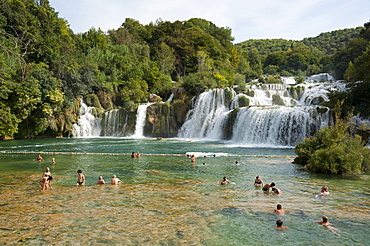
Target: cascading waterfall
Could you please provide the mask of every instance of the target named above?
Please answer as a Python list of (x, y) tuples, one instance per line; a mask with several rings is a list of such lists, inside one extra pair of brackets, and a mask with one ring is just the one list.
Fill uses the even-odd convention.
[[(241, 93), (236, 95), (234, 91), (225, 94), (225, 89), (215, 89), (207, 91), (199, 95), (193, 108), (189, 111), (186, 121), (179, 131), (178, 136), (182, 138), (198, 138), (214, 140), (215, 139), (222, 140), (224, 135), (227, 120), (230, 114), (234, 109), (239, 108), (239, 97), (243, 96), (249, 99), (250, 106), (240, 108), (236, 115), (232, 128), (232, 134), (231, 141), (235, 143), (258, 145), (281, 146), (293, 146), (300, 142), (305, 138), (310, 136), (320, 128), (325, 127), (331, 124), (330, 112), (328, 108), (319, 106), (315, 106), (316, 102), (329, 100), (327, 94), (332, 90), (344, 90), (343, 83), (333, 83), (331, 84), (313, 84), (305, 86), (305, 92), (298, 101), (290, 97), (285, 85), (264, 85), (265, 89), (255, 86), (251, 88), (254, 96), (249, 96)], [(272, 105), (272, 95), (279, 95), (284, 101), (286, 106), (277, 106)], [(226, 99), (226, 94), (232, 95), (232, 98)]]
[[(219, 130), (223, 125), (224, 117), (227, 116), (226, 112), (230, 110), (225, 97), (225, 89), (213, 89), (199, 95), (199, 97), (195, 103), (194, 109), (190, 110), (187, 116), (187, 120), (182, 127), (179, 132), (179, 137), (192, 138), (200, 138), (204, 137), (211, 138), (219, 138), (220, 133)], [(236, 95), (235, 91), (229, 89), (233, 97)]]
[(130, 137), (135, 138), (144, 138), (144, 133), (143, 135), (145, 123), (146, 117), (147, 108), (154, 103), (146, 103), (148, 104), (143, 104), (138, 107), (137, 111), (136, 120), (135, 131), (133, 135)]
[(319, 129), (319, 128), (328, 126), (330, 119), (328, 109), (323, 113), (319, 113), (315, 107), (309, 106), (292, 107), (272, 106), (265, 107), (245, 107), (240, 109), (237, 116), (234, 124), (232, 141), (237, 143), (250, 144), (255, 144), (281, 146), (293, 146), (300, 142), (302, 142), (304, 138), (308, 137)]
[[(178, 132), (178, 137), (185, 138), (199, 138), (213, 140), (230, 140), (235, 143), (253, 145), (293, 146), (310, 136), (320, 128), (331, 124), (329, 109), (317, 105), (324, 101), (328, 101), (328, 93), (333, 90), (344, 91), (346, 86), (342, 83), (317, 83), (317, 79), (321, 81), (330, 75), (323, 74), (306, 80), (312, 82), (296, 85), (304, 88), (303, 94), (296, 100), (291, 97), (287, 86), (292, 86), (294, 79), (289, 77), (283, 84), (276, 84), (254, 85), (250, 86), (248, 94), (237, 93), (231, 88), (209, 90), (192, 99), (192, 108), (188, 113), (185, 122)], [(93, 108), (89, 107), (81, 101), (80, 116), (79, 122), (73, 126), (73, 136), (78, 137), (107, 136), (128, 136), (133, 132), (133, 124), (129, 123), (129, 132), (125, 129), (128, 122), (129, 115), (117, 109), (106, 112), (103, 117), (102, 128), (99, 120), (91, 113)], [(153, 103), (139, 105), (136, 115), (136, 122), (134, 134), (129, 137), (143, 139), (147, 108)], [(273, 96), (280, 98), (279, 104), (283, 101), (285, 106), (274, 106)], [(168, 102), (172, 102), (173, 94), (169, 97)], [(247, 99), (249, 106), (243, 107)]]
[(77, 124), (73, 124), (72, 129), (72, 133), (74, 137), (95, 137), (100, 135), (101, 129), (101, 120), (95, 117), (92, 112), (94, 109), (94, 107), (89, 107), (84, 103), (82, 99), (81, 100), (81, 105), (79, 109), (79, 115), (80, 117)]
[(120, 113), (118, 109), (114, 109), (105, 113), (103, 119), (102, 123), (103, 127), (101, 136), (113, 136), (117, 137), (124, 136), (125, 122), (126, 124), (127, 119), (121, 119)]

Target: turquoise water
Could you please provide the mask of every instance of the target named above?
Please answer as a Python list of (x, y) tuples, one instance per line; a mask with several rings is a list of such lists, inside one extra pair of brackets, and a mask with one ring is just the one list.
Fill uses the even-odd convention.
[[(370, 214), (370, 175), (346, 176), (321, 175), (310, 173), (292, 163), (294, 152), (289, 148), (245, 147), (223, 142), (188, 141), (177, 139), (167, 139), (163, 141), (152, 139), (98, 138), (78, 139), (49, 139), (0, 141), (0, 209), (0, 244), (19, 245), (63, 245), (67, 244), (122, 245), (368, 245)], [(284, 193), (278, 196), (267, 195), (252, 185), (256, 175), (260, 175), (264, 182), (274, 182)], [(54, 178), (51, 190), (41, 191), (38, 182), (46, 167), (50, 167)], [(328, 216), (332, 225), (343, 232), (334, 234), (313, 221), (320, 221), (322, 215)], [(124, 182), (120, 185), (95, 185), (101, 174), (108, 183), (114, 174)], [(78, 168), (86, 175), (86, 187), (76, 186)], [(314, 197), (322, 186), (328, 186), (332, 196), (321, 198)], [(275, 230), (275, 222), (279, 218), (291, 229), (280, 232)], [(186, 157), (186, 152), (202, 153), (194, 164)], [(232, 183), (224, 186), (213, 185), (225, 175)], [(286, 215), (277, 215), (272, 212), (280, 202), (283, 206)], [(41, 152), (44, 159), (41, 163), (34, 161), (37, 152)], [(132, 159), (129, 154), (138, 151), (142, 154), (140, 159)], [(56, 164), (51, 164), (51, 158), (56, 158)], [(235, 160), (241, 164), (235, 165)]]

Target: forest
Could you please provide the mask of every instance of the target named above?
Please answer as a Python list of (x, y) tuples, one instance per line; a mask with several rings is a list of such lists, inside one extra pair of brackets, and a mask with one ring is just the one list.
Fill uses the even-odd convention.
[(159, 19), (145, 25), (132, 18), (126, 18), (120, 27), (106, 32), (93, 28), (84, 33), (74, 33), (69, 27), (68, 20), (58, 17), (58, 13), (52, 8), (47, 0), (2, 0), (0, 6), (0, 139), (13, 138), (56, 137), (68, 136), (71, 132), (72, 124), (76, 122), (78, 117), (79, 98), (90, 95), (91, 100), (98, 100), (103, 109), (123, 108), (132, 109), (139, 103), (148, 101), (150, 96), (154, 94), (163, 99), (168, 98), (173, 87), (181, 87), (191, 96), (211, 88), (223, 88), (236, 85), (243, 89), (251, 80), (260, 78), (264, 84), (272, 81), (262, 79), (271, 76), (306, 76), (327, 71), (338, 79), (346, 80), (350, 88), (347, 92), (332, 94), (331, 104), (344, 99), (343, 111), (352, 110), (355, 114), (359, 113), (364, 117), (370, 117), (370, 109), (367, 97), (370, 90), (370, 21), (363, 26), (323, 33), (318, 36), (297, 41), (279, 39), (263, 40), (248, 40), (235, 45), (231, 29), (227, 27), (218, 27), (211, 22), (200, 18), (171, 22)]

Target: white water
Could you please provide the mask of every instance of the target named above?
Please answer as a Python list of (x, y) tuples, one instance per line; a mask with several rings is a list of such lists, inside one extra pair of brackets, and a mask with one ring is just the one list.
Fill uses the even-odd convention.
[[(328, 93), (334, 90), (339, 91), (345, 90), (345, 85), (341, 83), (313, 83), (326, 77), (330, 79), (330, 75), (324, 74), (307, 78), (308, 83), (296, 85), (305, 88), (304, 92), (298, 100), (292, 99), (287, 88), (295, 80), (291, 77), (282, 84), (253, 85), (249, 89), (249, 95), (237, 93), (232, 89), (215, 89), (209, 90), (192, 99), (192, 109), (188, 112), (186, 121), (179, 130), (178, 137), (184, 138), (216, 140), (230, 140), (236, 144), (282, 146), (293, 146), (310, 136), (320, 128), (331, 124), (328, 109), (317, 105), (324, 101), (329, 101)], [(80, 119), (78, 124), (73, 126), (73, 136), (78, 137), (89, 137), (102, 135), (107, 136), (125, 136), (125, 128), (127, 117), (121, 118), (118, 110), (112, 110), (105, 113), (104, 122), (104, 130), (101, 131), (100, 121), (91, 114), (91, 109), (81, 102)], [(136, 138), (144, 138), (147, 107), (153, 103), (139, 105), (136, 116), (135, 133), (129, 137)], [(284, 102), (285, 106), (273, 105), (273, 95), (278, 95)], [(240, 107), (239, 102), (241, 96), (248, 98), (250, 107)], [(239, 107), (234, 121), (230, 121), (230, 113)], [(168, 101), (172, 101), (172, 94)]]
[(94, 107), (89, 107), (84, 103), (82, 99), (81, 100), (81, 105), (79, 109), (79, 117), (80, 117), (77, 124), (73, 124), (72, 129), (72, 133), (74, 137), (95, 137), (100, 135), (101, 129), (100, 119), (97, 119), (92, 113), (92, 109), (93, 111)]
[(317, 113), (316, 108), (310, 106), (294, 107), (270, 106), (268, 107), (245, 107), (239, 110), (234, 126), (232, 141), (236, 143), (265, 145), (284, 146), (293, 146), (300, 142), (302, 142), (304, 138), (308, 137), (319, 129), (319, 128), (328, 126), (330, 120), (329, 113), (329, 109), (326, 113), (322, 114)]
[(146, 118), (146, 114), (148, 106), (152, 105), (154, 103), (146, 103), (148, 104), (143, 104), (139, 106), (137, 111), (136, 118), (135, 132), (134, 133), (131, 137), (134, 138), (144, 138), (144, 135), (143, 135)]
[[(225, 135), (226, 125), (230, 112), (239, 107), (238, 97), (244, 96), (250, 100), (250, 107), (242, 107), (238, 112), (235, 120), (232, 126), (232, 133), (231, 142), (239, 144), (263, 145), (276, 146), (293, 146), (300, 142), (305, 138), (310, 136), (320, 128), (325, 127), (331, 124), (330, 112), (328, 108), (318, 106), (314, 106), (321, 102), (329, 100), (328, 95), (329, 92), (335, 90), (343, 91), (346, 87), (341, 83), (312, 84), (299, 84), (306, 89), (300, 99), (296, 100), (291, 97), (284, 84), (272, 85), (263, 85), (264, 88), (253, 86), (249, 89), (253, 92), (254, 96), (232, 93), (231, 104), (226, 99), (224, 89), (213, 89), (200, 94), (195, 103), (193, 108), (189, 111), (186, 121), (179, 131), (178, 136), (182, 138), (197, 138), (213, 140), (220, 140), (225, 139)], [(272, 95), (279, 95), (283, 100), (286, 106), (279, 106), (273, 105)]]

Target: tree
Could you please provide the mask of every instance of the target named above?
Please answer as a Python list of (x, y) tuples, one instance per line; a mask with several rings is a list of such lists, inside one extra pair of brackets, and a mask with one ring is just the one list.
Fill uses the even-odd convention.
[(335, 125), (322, 128), (311, 137), (306, 139), (301, 143), (297, 144), (294, 150), (297, 155), (299, 156), (294, 159), (294, 163), (302, 164), (309, 170), (316, 172), (338, 174), (356, 174), (369, 169), (370, 167), (370, 150), (364, 146), (362, 139), (360, 137), (353, 134), (353, 127), (351, 124), (352, 115), (349, 115), (345, 118), (340, 118), (342, 101), (335, 110)]

